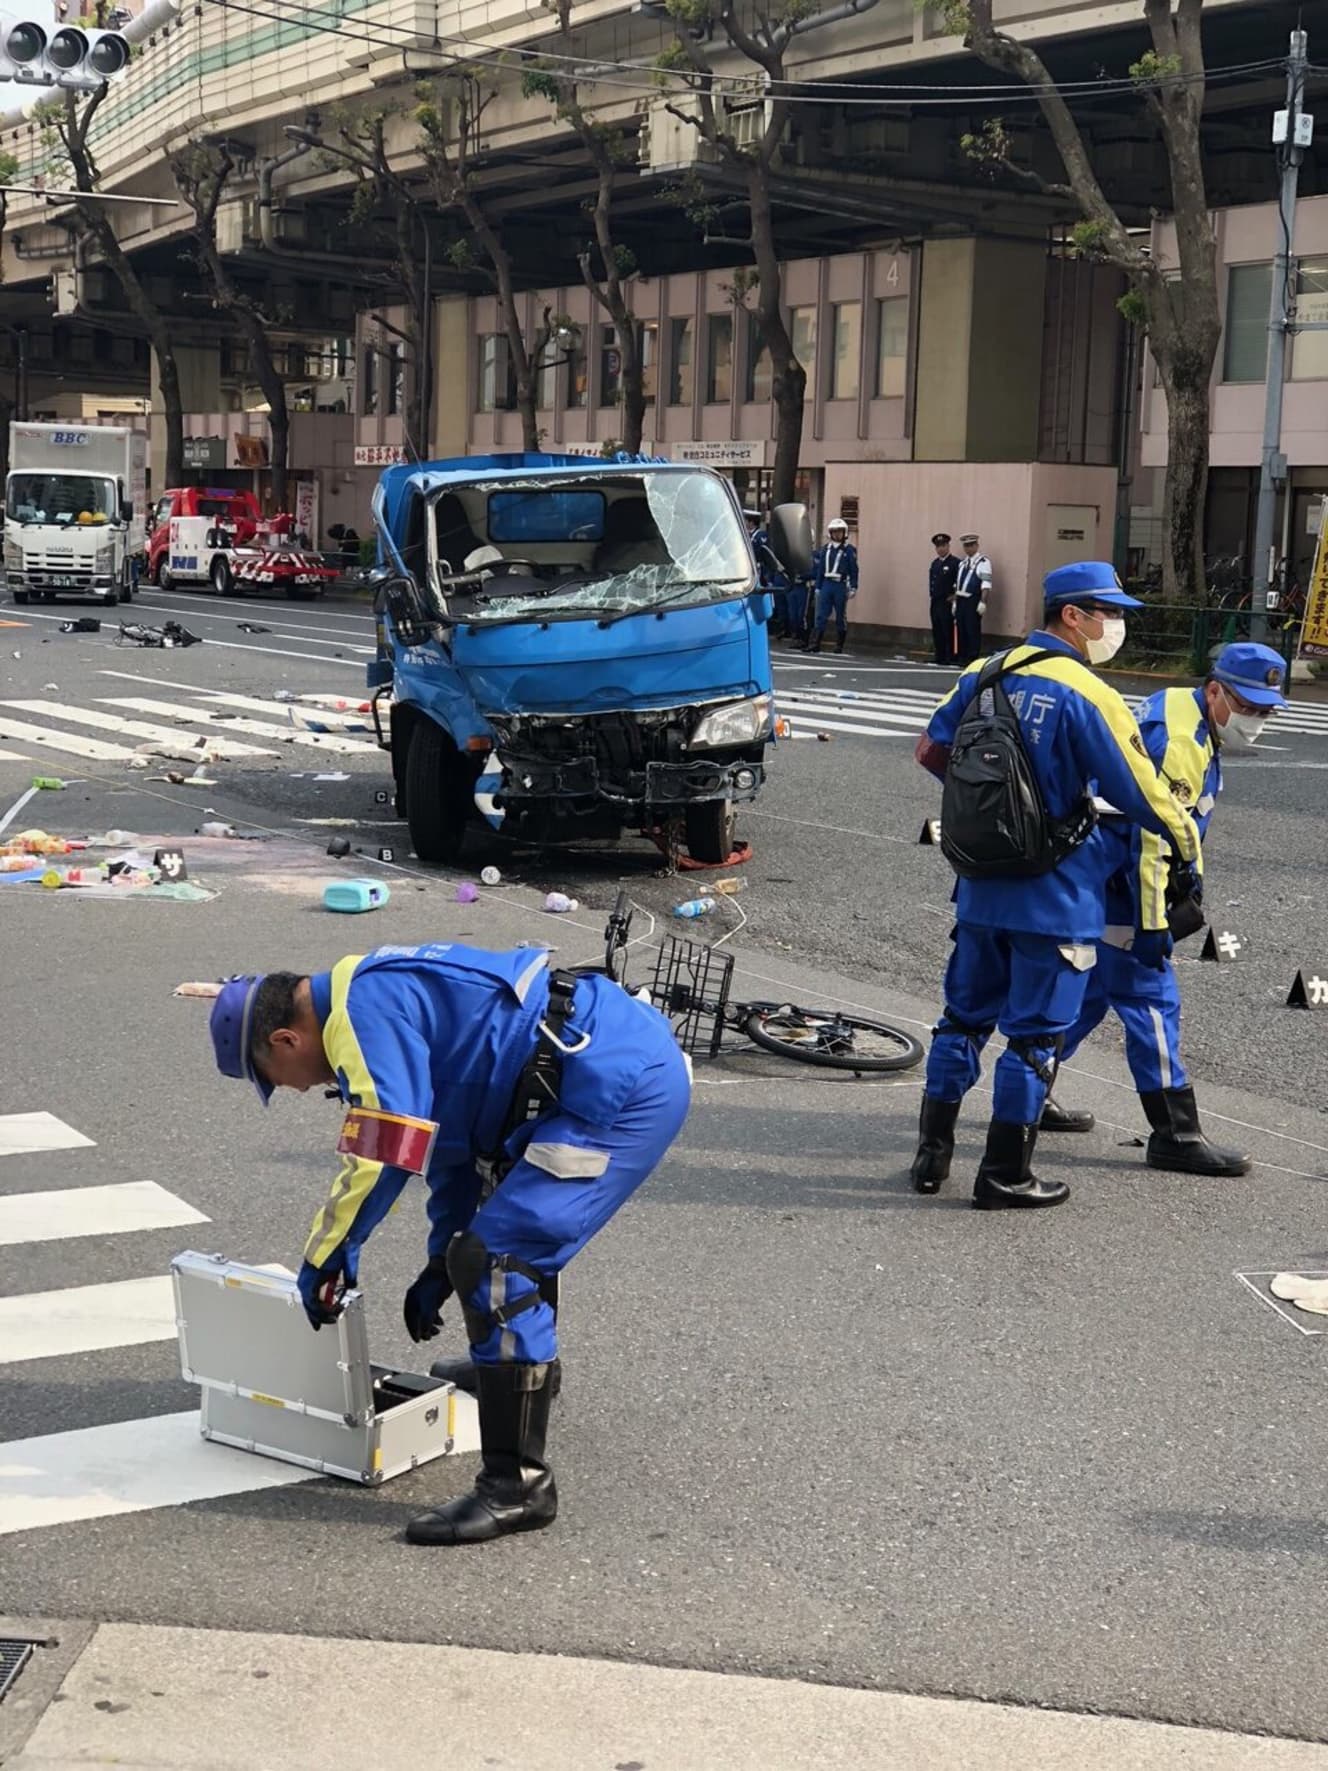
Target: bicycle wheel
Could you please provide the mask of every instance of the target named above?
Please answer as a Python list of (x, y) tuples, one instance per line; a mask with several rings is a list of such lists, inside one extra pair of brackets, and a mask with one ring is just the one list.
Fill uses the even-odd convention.
[(748, 1037), (762, 1049), (800, 1062), (840, 1070), (877, 1073), (907, 1070), (919, 1063), (925, 1053), (922, 1044), (910, 1034), (883, 1021), (833, 1010), (811, 1010), (787, 1004), (749, 1003), (743, 1027)]

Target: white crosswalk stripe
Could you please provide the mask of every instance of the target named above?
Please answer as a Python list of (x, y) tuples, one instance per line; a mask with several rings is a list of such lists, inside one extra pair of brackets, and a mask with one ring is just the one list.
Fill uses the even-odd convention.
[[(4, 701), (0, 706), (31, 714), (47, 714), (54, 719), (154, 742), (177, 757), (188, 758), (193, 740), (178, 726), (172, 727), (130, 719), (96, 709), (77, 707), (61, 703), (34, 701)], [(273, 756), (274, 751), (219, 738), (207, 737), (206, 748), (219, 759)]]
[(219, 726), (299, 746), (317, 748), (332, 754), (376, 753), (377, 745), (369, 739), (309, 733), (299, 730), (288, 721), (284, 724), (238, 716), (227, 717), (203, 707), (184, 709), (177, 704), (143, 697), (105, 698), (108, 705), (164, 715), (211, 728)]

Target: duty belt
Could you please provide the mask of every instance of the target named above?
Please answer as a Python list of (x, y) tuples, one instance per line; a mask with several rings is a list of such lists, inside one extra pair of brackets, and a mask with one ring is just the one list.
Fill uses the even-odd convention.
[(495, 1150), (476, 1160), (476, 1170), (483, 1184), (482, 1199), (487, 1199), (506, 1176), (512, 1165), (505, 1148), (514, 1133), (560, 1101), (563, 1058), (568, 1049), (563, 1036), (573, 1011), (577, 975), (563, 970), (550, 973), (548, 1005), (539, 1025), (535, 1047), (520, 1074), (502, 1123)]

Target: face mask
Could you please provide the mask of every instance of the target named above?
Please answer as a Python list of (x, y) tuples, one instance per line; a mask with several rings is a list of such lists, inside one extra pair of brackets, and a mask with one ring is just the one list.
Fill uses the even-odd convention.
[(1123, 618), (1104, 618), (1102, 635), (1097, 638), (1086, 637), (1086, 649), (1089, 662), (1097, 666), (1108, 661), (1121, 649), (1126, 635), (1126, 624)]
[(1233, 707), (1227, 698), (1228, 716), (1226, 723), (1218, 729), (1221, 743), (1229, 742), (1239, 747), (1251, 747), (1257, 743), (1266, 728), (1266, 720), (1262, 717), (1242, 712)]

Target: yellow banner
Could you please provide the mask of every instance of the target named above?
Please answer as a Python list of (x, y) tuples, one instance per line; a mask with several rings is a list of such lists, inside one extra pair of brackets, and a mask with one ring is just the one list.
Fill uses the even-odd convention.
[(1328, 657), (1328, 544), (1328, 508), (1326, 508), (1319, 532), (1314, 565), (1307, 597), (1300, 649), (1302, 654), (1317, 657)]

